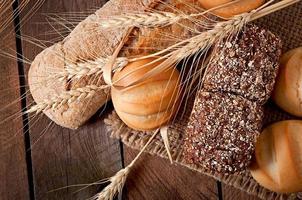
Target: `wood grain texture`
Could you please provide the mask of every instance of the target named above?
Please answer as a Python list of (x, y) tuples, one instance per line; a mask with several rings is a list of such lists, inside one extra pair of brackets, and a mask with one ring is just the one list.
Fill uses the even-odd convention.
[[(141, 158), (138, 162), (129, 177), (127, 181), (124, 195), (125, 199), (133, 200), (140, 199), (145, 199), (156, 200), (158, 199), (173, 200), (206, 199), (218, 199), (216, 180), (178, 165), (171, 165), (169, 161), (161, 158), (146, 154)], [(125, 165), (130, 163), (139, 152), (124, 146), (124, 155)]]
[(227, 184), (222, 184), (222, 188), (223, 198), (225, 200), (236, 200), (234, 199), (242, 200), (240, 199), (249, 200), (259, 200), (261, 199), (257, 197), (252, 195), (249, 195), (245, 192), (235, 188), (231, 186), (225, 185)]
[[(67, 130), (53, 124), (49, 126), (50, 120), (43, 115), (36, 124), (35, 119), (31, 121), (30, 128), (32, 151), (32, 160), (35, 190), (35, 195), (37, 200), (42, 199), (86, 199), (96, 194), (100, 187), (90, 187), (77, 193), (77, 191), (83, 187), (71, 187), (62, 189), (62, 187), (78, 184), (85, 184), (94, 182), (111, 176), (122, 167), (119, 141), (110, 139), (103, 122), (106, 113), (101, 116), (99, 112), (88, 124), (76, 131)], [(93, 10), (102, 6), (105, 1), (90, 0), (92, 1), (80, 0), (46, 0), (43, 5), (33, 17), (23, 26), (22, 31), (23, 36), (28, 36), (48, 41), (57, 40), (59, 34), (53, 34), (55, 31), (46, 23), (45, 14), (53, 13), (60, 14), (66, 13), (78, 18), (79, 21), (89, 14), (93, 12)], [(23, 42), (24, 56), (32, 60), (42, 49), (30, 44), (24, 39)], [(63, 30), (57, 26), (60, 33)], [(52, 191), (59, 188), (60, 190)]]
[[(17, 118), (14, 120), (10, 120), (3, 123), (3, 121), (10, 117), (21, 110), (21, 106), (19, 101), (13, 104), (10, 104), (18, 99), (20, 94), (19, 87), (19, 79), (17, 62), (13, 59), (8, 58), (4, 56), (0, 56), (0, 200), (22, 199), (26, 200), (29, 199), (28, 184), (27, 169), (26, 162), (25, 147), (22, 126), (23, 128), (22, 118)], [(0, 53), (4, 51), (12, 55), (16, 56), (15, 46), (16, 48), (14, 29), (13, 23), (10, 23), (3, 32), (0, 32)], [(1, 13), (0, 18), (0, 23), (4, 22), (4, 18), (10, 13)], [(12, 12), (12, 9), (8, 9), (8, 12)]]

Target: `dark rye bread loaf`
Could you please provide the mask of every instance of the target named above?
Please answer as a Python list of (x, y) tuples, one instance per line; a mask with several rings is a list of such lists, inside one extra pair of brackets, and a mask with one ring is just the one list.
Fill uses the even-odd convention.
[(209, 91), (215, 91), (230, 92), (245, 97), (250, 100), (263, 104), (269, 99), (275, 83), (275, 79), (277, 75), (279, 66), (278, 62), (281, 54), (281, 43), (280, 39), (270, 32), (264, 29), (262, 29), (254, 25), (248, 25), (238, 36), (232, 40), (227, 40), (225, 39), (216, 46), (215, 53), (207, 69), (207, 73), (205, 77), (204, 88)]
[(249, 166), (254, 150), (255, 142), (261, 131), (263, 116), (263, 105), (268, 99), (273, 89), (279, 66), (278, 62), (281, 52), (281, 44), (280, 39), (268, 31), (253, 25), (246, 27), (238, 36), (237, 38), (229, 42), (223, 41), (218, 44), (208, 68), (205, 77), (205, 83), (204, 88), (197, 92), (192, 112), (186, 129), (185, 150), (185, 156), (188, 163), (199, 165), (212, 171), (226, 174), (244, 171)]
[(191, 114), (191, 118), (187, 128), (187, 139), (185, 144), (187, 160), (191, 163), (202, 163), (206, 168), (223, 173), (239, 171), (244, 170), (249, 164), (252, 154), (254, 151), (254, 143), (256, 138), (259, 134), (263, 117), (263, 110), (261, 106), (240, 96), (227, 93), (216, 92), (218, 93), (199, 91), (197, 94), (194, 108)]

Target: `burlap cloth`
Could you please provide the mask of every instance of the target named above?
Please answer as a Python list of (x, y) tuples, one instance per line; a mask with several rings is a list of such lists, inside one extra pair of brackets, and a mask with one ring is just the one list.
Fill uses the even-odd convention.
[[(239, 175), (226, 175), (214, 174), (202, 168), (193, 165), (189, 165), (184, 162), (183, 151), (184, 129), (188, 120), (191, 110), (194, 98), (192, 96), (190, 103), (185, 109), (185, 114), (183, 118), (180, 117), (182, 111), (179, 112), (179, 116), (175, 123), (169, 127), (169, 134), (173, 158), (176, 163), (187, 167), (192, 170), (194, 170), (212, 177), (224, 183), (240, 189), (250, 194), (255, 195), (263, 199), (302, 199), (302, 193), (288, 194), (278, 194), (261, 187), (250, 175), (248, 171), (245, 172)], [(282, 39), (284, 45), (283, 48), (284, 52), (288, 50), (302, 45), (302, 2), (301, 2), (288, 8), (265, 17), (256, 22), (258, 25), (266, 28), (279, 35)], [(121, 139), (123, 143), (134, 149), (141, 149), (150, 137), (150, 133), (144, 132), (137, 132), (127, 127), (118, 117), (114, 111), (105, 121), (110, 132), (113, 137)], [(289, 119), (293, 119), (295, 118), (277, 108), (272, 102), (268, 102), (266, 106), (265, 113), (264, 126), (274, 122)], [(153, 142), (152, 142), (147, 151), (152, 154), (166, 158), (167, 156), (164, 145), (159, 135)]]

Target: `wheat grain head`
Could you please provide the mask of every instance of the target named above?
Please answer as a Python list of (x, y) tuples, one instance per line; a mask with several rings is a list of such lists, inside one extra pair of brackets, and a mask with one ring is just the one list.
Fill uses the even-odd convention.
[(108, 86), (99, 87), (95, 85), (90, 85), (80, 88), (73, 89), (52, 97), (50, 99), (46, 99), (43, 101), (33, 106), (24, 113), (32, 113), (36, 112), (37, 114), (47, 110), (50, 109), (56, 109), (64, 104), (69, 104), (74, 102), (78, 100), (81, 100), (86, 99), (94, 95), (95, 93), (108, 87)]
[(166, 26), (174, 23), (180, 20), (181, 19), (186, 18), (187, 15), (179, 15), (169, 12), (146, 12), (144, 13), (135, 13), (127, 14), (119, 16), (116, 16), (106, 20), (102, 20), (101, 24), (99, 25), (103, 28), (114, 28), (122, 26), (125, 27), (133, 27), (131, 26), (140, 27), (151, 27)]
[[(66, 79), (80, 79), (87, 76), (95, 75), (97, 76), (103, 73), (103, 68), (106, 63), (107, 63), (108, 59), (100, 57), (94, 60), (88, 60), (84, 62), (74, 63), (67, 63), (65, 67), (62, 71), (56, 73), (55, 77), (62, 81)], [(113, 70), (121, 69), (127, 65), (129, 61), (126, 57), (120, 57), (116, 59), (116, 60), (113, 67)], [(50, 76), (52, 76), (51, 73)]]

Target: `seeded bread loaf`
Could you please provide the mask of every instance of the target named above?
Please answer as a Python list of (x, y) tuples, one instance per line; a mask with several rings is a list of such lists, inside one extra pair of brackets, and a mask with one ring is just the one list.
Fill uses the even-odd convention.
[(271, 95), (274, 85), (279, 66), (278, 62), (281, 54), (281, 43), (279, 38), (268, 31), (255, 26), (256, 25), (249, 25), (234, 39), (229, 42), (223, 41), (219, 43), (217, 48), (213, 51), (212, 56), (205, 75), (205, 80), (203, 89), (197, 93), (190, 119), (186, 129), (185, 150), (185, 156), (188, 162), (204, 167), (212, 171), (222, 173), (229, 173), (242, 172), (249, 166), (255, 146), (256, 140), (261, 130), (263, 113), (263, 105)]
[(281, 42), (279, 38), (270, 32), (264, 29), (262, 29), (254, 25), (248, 25), (237, 37), (228, 41), (224, 40), (216, 45), (215, 54), (213, 54), (212, 59), (207, 70), (207, 73), (204, 84), (204, 89), (211, 91), (215, 91), (230, 92), (244, 97), (252, 101), (256, 101), (260, 104), (264, 104), (269, 98), (272, 93), (278, 71), (281, 52)]
[(197, 94), (193, 109), (187, 129), (186, 141), (185, 146), (186, 152), (185, 156), (189, 163), (199, 164), (208, 169), (221, 173), (233, 173), (246, 169), (250, 163), (251, 158), (254, 151), (254, 144), (261, 128), (263, 115), (263, 110), (261, 106), (240, 96), (226, 93), (216, 93), (203, 91), (199, 91)]

